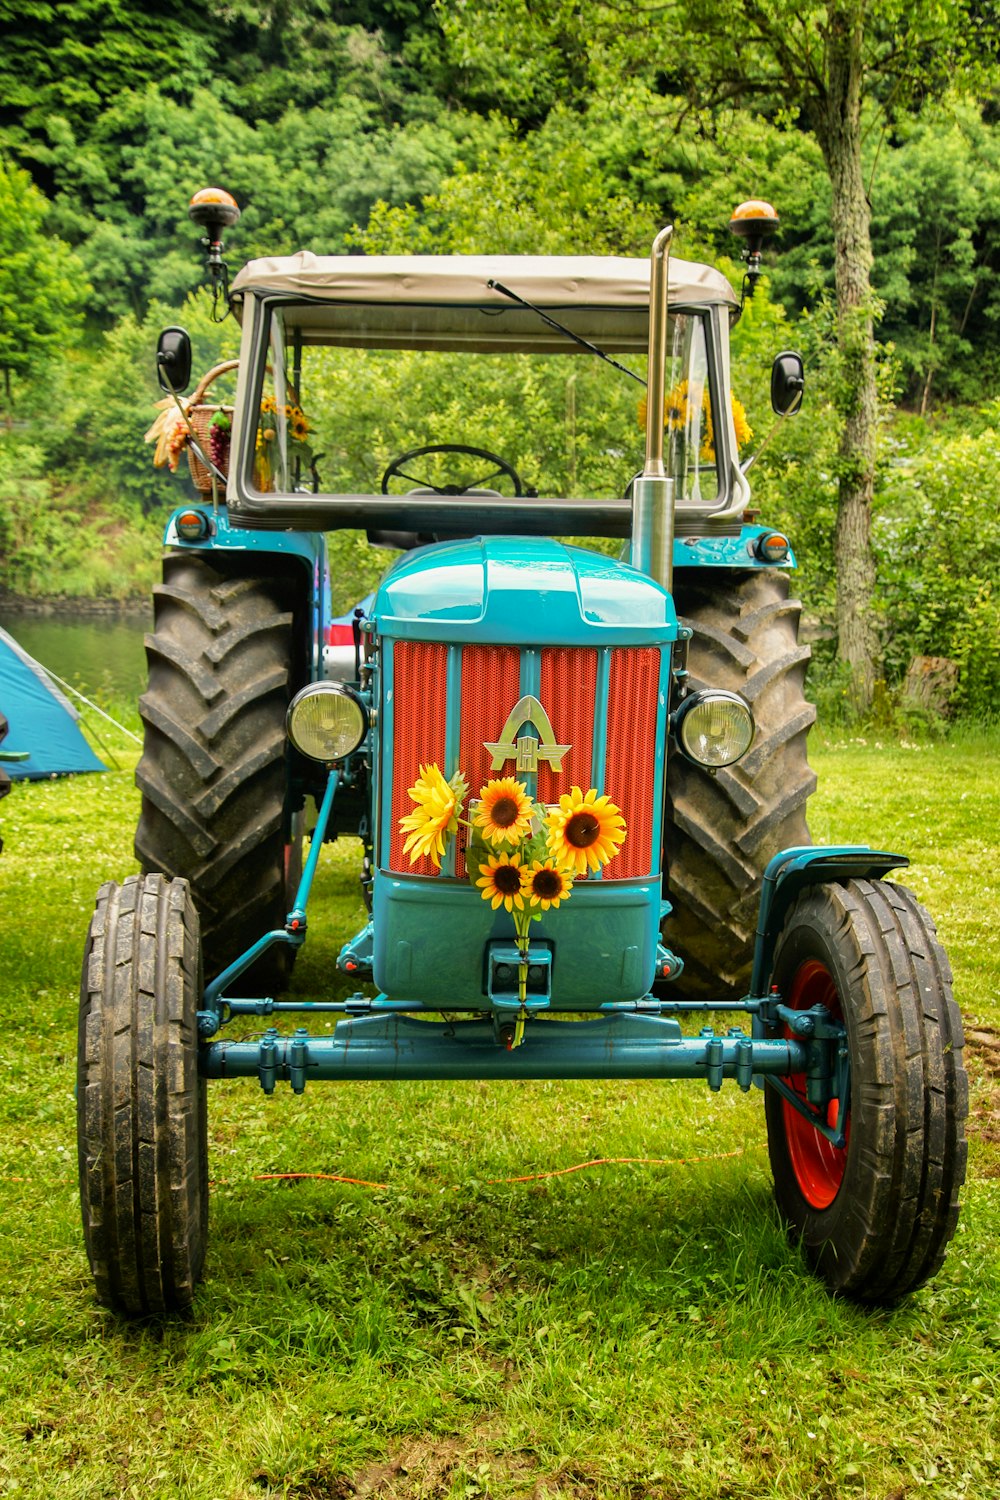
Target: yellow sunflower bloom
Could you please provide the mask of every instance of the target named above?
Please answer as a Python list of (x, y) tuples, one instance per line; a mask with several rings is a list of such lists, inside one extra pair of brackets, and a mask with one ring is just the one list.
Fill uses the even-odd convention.
[(551, 858), (544, 861), (535, 860), (527, 872), (525, 891), (531, 906), (540, 906), (544, 912), (551, 908), (558, 909), (561, 900), (567, 900), (572, 892), (573, 881), (568, 871), (559, 867)]
[[(689, 419), (691, 407), (687, 380), (685, 379), (674, 386), (664, 399), (664, 426), (669, 431), (680, 431), (685, 427)], [(647, 399), (643, 396), (637, 406), (637, 414), (638, 426), (645, 428), (648, 409)]]
[(484, 837), (495, 845), (506, 842), (516, 846), (529, 833), (533, 807), (523, 784), (511, 777), (490, 781), (480, 789), (478, 806), (473, 821), (474, 827), (481, 829)]
[(481, 866), (481, 876), (474, 884), (482, 890), (482, 900), (490, 901), (494, 910), (503, 905), (508, 912), (524, 909), (523, 892), (528, 871), (521, 867), (519, 854), (490, 855), (485, 865)]
[(753, 431), (749, 423), (743, 403), (731, 392), (730, 396), (738, 449), (740, 449), (753, 438)]
[(615, 857), (626, 835), (626, 826), (620, 810), (607, 795), (599, 796), (593, 787), (584, 794), (578, 786), (573, 786), (569, 794), (562, 794), (557, 808), (547, 818), (549, 855), (559, 865), (579, 876), (586, 874), (588, 867), (595, 872)]
[(416, 804), (415, 810), (399, 819), (400, 830), (408, 834), (402, 851), (409, 854), (411, 864), (426, 855), (438, 869), (446, 838), (457, 831), (459, 815), (468, 787), (460, 772), (447, 781), (436, 764), (419, 767), (419, 777), (407, 794)]
[(664, 411), (664, 425), (669, 432), (678, 432), (685, 429), (689, 421), (691, 406), (688, 393), (688, 383), (686, 379), (672, 388), (665, 398)]

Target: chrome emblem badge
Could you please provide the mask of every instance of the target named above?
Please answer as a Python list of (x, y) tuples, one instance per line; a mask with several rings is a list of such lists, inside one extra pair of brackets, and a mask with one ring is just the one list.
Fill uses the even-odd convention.
[[(562, 760), (571, 748), (570, 744), (557, 744), (548, 714), (538, 699), (531, 695), (525, 695), (515, 705), (504, 724), (499, 742), (484, 742), (484, 748), (492, 755), (491, 770), (501, 770), (506, 761), (514, 758), (517, 772), (536, 772), (540, 761), (547, 762), (553, 772), (562, 772)], [(517, 731), (530, 722), (538, 732), (538, 738), (528, 735), (515, 737)]]

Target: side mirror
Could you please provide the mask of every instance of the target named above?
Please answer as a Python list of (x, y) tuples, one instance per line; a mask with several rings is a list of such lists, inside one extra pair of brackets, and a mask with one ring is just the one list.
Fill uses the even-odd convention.
[(773, 411), (781, 417), (791, 414), (801, 406), (804, 392), (804, 368), (801, 356), (796, 351), (784, 351), (775, 358), (772, 368), (771, 385), (771, 402)]
[(189, 334), (182, 327), (169, 327), (161, 332), (158, 340), (156, 358), (157, 377), (160, 388), (167, 393), (182, 394), (191, 383), (192, 347)]

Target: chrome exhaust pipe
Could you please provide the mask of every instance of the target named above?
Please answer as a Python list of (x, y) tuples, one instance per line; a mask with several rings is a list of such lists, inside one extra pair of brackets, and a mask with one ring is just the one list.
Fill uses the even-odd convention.
[(668, 336), (668, 294), (669, 250), (674, 227), (668, 224), (656, 237), (651, 250), (646, 425), (646, 452), (643, 472), (633, 482), (631, 563), (670, 592), (672, 581), (674, 525), (674, 481), (667, 475), (664, 463), (664, 436), (665, 379)]

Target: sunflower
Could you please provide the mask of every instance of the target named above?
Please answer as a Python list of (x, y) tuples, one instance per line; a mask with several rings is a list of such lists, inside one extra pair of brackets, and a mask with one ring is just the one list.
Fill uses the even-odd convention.
[(446, 837), (456, 832), (461, 808), (469, 787), (459, 771), (448, 782), (437, 765), (419, 766), (420, 774), (414, 786), (408, 789), (408, 796), (417, 804), (415, 810), (399, 819), (400, 829), (408, 835), (402, 852), (409, 853), (411, 865), (420, 857), (428, 856), (436, 868), (440, 868), (440, 858), (444, 851)]
[(494, 910), (503, 905), (508, 912), (524, 909), (524, 889), (528, 871), (521, 868), (519, 854), (490, 855), (482, 868), (481, 876), (475, 883), (478, 888), (482, 888), (482, 899), (490, 901)]
[(547, 911), (550, 907), (558, 909), (561, 900), (567, 900), (572, 892), (572, 878), (568, 871), (559, 867), (551, 858), (544, 861), (535, 860), (528, 871), (525, 892), (531, 906), (540, 906), (543, 911)]
[(683, 380), (672, 388), (665, 398), (664, 409), (664, 425), (669, 432), (679, 432), (685, 429), (689, 420), (691, 408), (688, 392), (688, 380)]
[[(749, 423), (744, 404), (730, 391), (730, 400), (738, 452), (753, 438), (753, 431)], [(708, 462), (715, 462), (714, 429), (711, 406), (706, 392), (703, 404), (704, 408), (705, 427), (700, 452), (701, 458)]]
[(479, 791), (479, 802), (473, 822), (474, 826), (482, 830), (484, 838), (495, 845), (506, 842), (516, 846), (529, 833), (533, 808), (524, 785), (513, 778), (509, 777), (490, 781)]
[(749, 423), (744, 405), (734, 394), (730, 392), (731, 403), (737, 446), (740, 449), (753, 438), (753, 431)]
[(288, 422), (292, 438), (299, 442), (305, 443), (311, 431), (309, 422), (301, 408), (296, 405), (285, 405), (285, 416)]
[(594, 872), (613, 859), (625, 837), (626, 828), (620, 809), (605, 795), (599, 797), (593, 787), (584, 794), (578, 786), (572, 786), (570, 793), (560, 796), (558, 807), (547, 817), (549, 854), (556, 863), (578, 875), (585, 875), (589, 867)]

